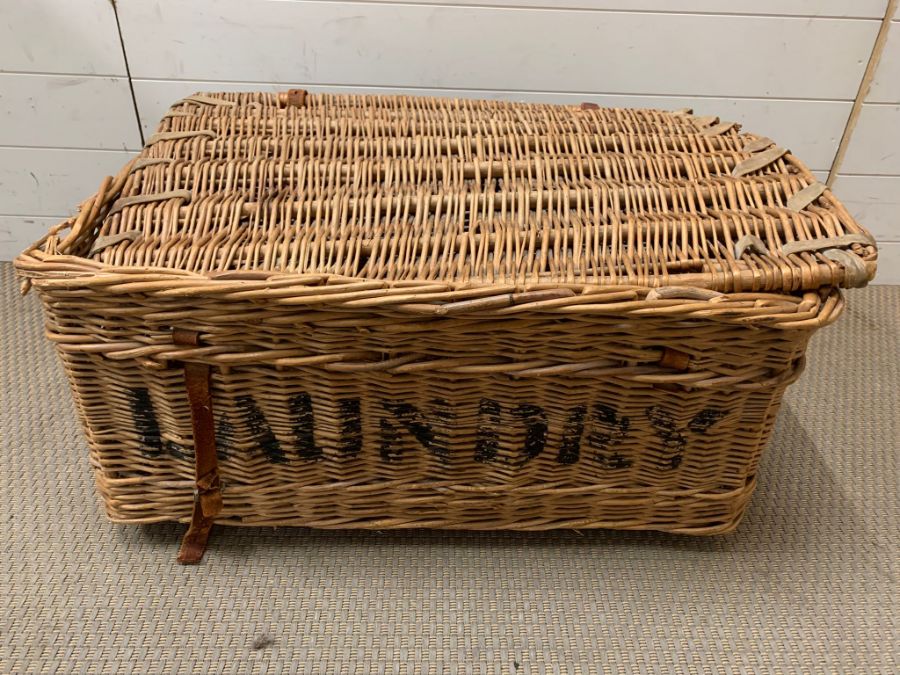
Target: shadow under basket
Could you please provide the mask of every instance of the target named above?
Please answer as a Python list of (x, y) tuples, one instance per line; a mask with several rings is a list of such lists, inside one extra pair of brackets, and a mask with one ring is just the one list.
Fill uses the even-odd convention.
[(839, 287), (864, 285), (875, 272), (873, 240), (798, 160), (768, 139), (741, 133), (737, 125), (688, 113), (410, 98), (314, 95), (294, 90), (285, 94), (198, 94), (175, 103), (139, 157), (15, 262), (19, 273), (44, 301), (48, 336), (60, 353), (87, 436), (97, 485), (110, 519), (122, 523), (191, 522), (178, 559), (198, 562), (213, 523), (381, 529), (414, 527), (476, 529), (625, 528), (709, 535), (737, 526), (756, 483), (756, 472), (786, 387), (800, 375), (811, 333), (836, 319), (845, 305)]

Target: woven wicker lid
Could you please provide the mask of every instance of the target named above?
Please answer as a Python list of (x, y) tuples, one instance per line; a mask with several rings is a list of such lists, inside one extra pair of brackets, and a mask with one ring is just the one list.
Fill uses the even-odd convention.
[(814, 289), (825, 286), (862, 286), (874, 276), (877, 253), (871, 236), (797, 158), (770, 139), (740, 132), (738, 124), (676, 112), (426, 98), (318, 95), (296, 90), (280, 94), (198, 94), (176, 102), (137, 159), (104, 187), (58, 250), (112, 266), (167, 268), (203, 274), (278, 272), (317, 273), (387, 281), (436, 280), (469, 285), (548, 282), (698, 287), (722, 291)]

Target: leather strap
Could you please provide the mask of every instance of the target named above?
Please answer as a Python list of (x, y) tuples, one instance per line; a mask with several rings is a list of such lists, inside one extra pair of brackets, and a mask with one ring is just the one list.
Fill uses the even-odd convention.
[(183, 538), (178, 554), (177, 562), (181, 564), (196, 564), (200, 562), (205, 552), (213, 524), (213, 519), (204, 516), (198, 504), (198, 499), (196, 495), (189, 527)]
[(690, 364), (690, 355), (675, 349), (665, 347), (658, 364), (663, 367), (682, 371), (686, 371)]
[(291, 89), (285, 92), (281, 92), (279, 96), (279, 101), (283, 107), (303, 107), (306, 105), (307, 91), (303, 89)]
[[(223, 506), (217, 462), (215, 433), (210, 386), (210, 366), (200, 363), (185, 362), (183, 366), (186, 386), (191, 414), (195, 456), (195, 492), (193, 510), (190, 525), (183, 539), (177, 562), (184, 564), (196, 564), (202, 559), (213, 524), (215, 516), (221, 512)], [(173, 342), (180, 346), (200, 346), (199, 332), (174, 329)]]

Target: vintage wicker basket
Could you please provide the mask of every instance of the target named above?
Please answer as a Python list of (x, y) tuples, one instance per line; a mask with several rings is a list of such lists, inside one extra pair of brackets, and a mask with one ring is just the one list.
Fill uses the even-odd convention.
[(419, 98), (314, 95), (294, 90), (280, 94), (198, 94), (176, 102), (139, 157), (16, 261), (18, 272), (41, 293), (48, 331), (62, 358), (87, 435), (97, 484), (111, 520), (127, 523), (192, 520), (179, 559), (199, 561), (212, 522), (240, 525), (302, 525), (324, 528), (631, 528), (702, 534), (726, 532), (737, 525), (756, 483), (757, 466), (787, 385), (800, 376), (807, 339), (842, 312), (841, 287), (864, 285), (875, 273), (875, 242), (795, 157), (768, 139), (741, 133), (737, 124), (675, 112)]

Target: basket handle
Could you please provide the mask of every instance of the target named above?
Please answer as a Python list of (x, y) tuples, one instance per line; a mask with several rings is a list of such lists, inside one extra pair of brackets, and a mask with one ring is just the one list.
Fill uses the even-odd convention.
[(102, 181), (97, 193), (83, 203), (70, 231), (59, 243), (56, 248), (56, 253), (60, 255), (71, 254), (82, 247), (89, 247), (99, 233), (100, 225), (110, 209), (121, 193), (127, 179), (130, 174), (138, 158), (134, 158), (126, 164), (115, 177), (107, 177)]

